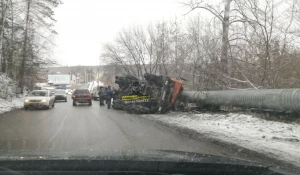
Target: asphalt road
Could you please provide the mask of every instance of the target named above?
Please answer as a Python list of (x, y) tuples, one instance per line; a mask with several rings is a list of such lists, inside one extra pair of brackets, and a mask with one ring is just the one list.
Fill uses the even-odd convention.
[(214, 144), (192, 139), (177, 133), (152, 121), (150, 121), (138, 115), (128, 114), (125, 112), (106, 108), (106, 106), (99, 106), (99, 101), (94, 101), (92, 106), (83, 105), (81, 106), (72, 106), (72, 102), (69, 95), (69, 102), (56, 102), (55, 107), (48, 110), (19, 110), (0, 116), (0, 150), (2, 154), (6, 153), (17, 152), (20, 154), (53, 154), (56, 156), (61, 154), (94, 156), (99, 155), (109, 155), (113, 153), (132, 153), (150, 150), (173, 150), (193, 152), (234, 157), (239, 157), (235, 152), (231, 152), (227, 149), (221, 147)]

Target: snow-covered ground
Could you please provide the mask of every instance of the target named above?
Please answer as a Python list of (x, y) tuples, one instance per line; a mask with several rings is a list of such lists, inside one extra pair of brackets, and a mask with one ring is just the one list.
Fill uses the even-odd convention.
[(22, 108), (24, 104), (24, 99), (22, 98), (13, 97), (12, 99), (1, 99), (0, 97), (0, 114), (6, 112), (13, 110), (13, 109)]
[(242, 147), (262, 153), (270, 157), (288, 162), (300, 167), (300, 124), (294, 123), (290, 124), (279, 122), (269, 121), (250, 115), (232, 113), (228, 114), (204, 114), (176, 113), (171, 113), (166, 115), (143, 115), (143, 117), (153, 120), (158, 120), (170, 126), (174, 126), (182, 128), (187, 128), (197, 132), (206, 137), (237, 145)]
[(17, 108), (22, 108), (23, 106), (23, 102), (24, 98), (22, 97), (16, 97), (16, 83), (5, 74), (1, 73), (0, 76), (0, 114)]

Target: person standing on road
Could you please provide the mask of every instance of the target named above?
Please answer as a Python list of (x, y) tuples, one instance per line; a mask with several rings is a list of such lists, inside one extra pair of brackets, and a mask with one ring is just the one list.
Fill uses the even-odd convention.
[(99, 100), (100, 106), (104, 106), (104, 91), (103, 87), (101, 87), (98, 93), (99, 97)]
[(108, 86), (108, 87), (105, 92), (106, 96), (106, 98), (107, 108), (110, 109), (111, 107), (111, 99), (113, 95), (111, 88), (111, 86)]
[(109, 88), (105, 87), (107, 88), (104, 88), (102, 96), (103, 96), (103, 103), (105, 100), (105, 104), (107, 104), (107, 94), (106, 96), (107, 90)]

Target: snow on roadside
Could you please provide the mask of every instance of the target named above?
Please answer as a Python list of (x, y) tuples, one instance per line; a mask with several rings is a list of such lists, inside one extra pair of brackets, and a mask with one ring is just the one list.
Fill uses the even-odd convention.
[(16, 82), (15, 82), (6, 75), (7, 74), (0, 73), (0, 114), (11, 110), (17, 108), (22, 108), (24, 103), (23, 102), (24, 98), (22, 97), (16, 97), (16, 86), (17, 88)]
[(262, 153), (270, 157), (288, 162), (298, 166), (300, 165), (300, 125), (295, 123), (289, 124), (280, 122), (268, 121), (251, 115), (239, 114), (200, 114), (178, 113), (172, 113), (165, 115), (144, 115), (142, 116), (154, 120), (158, 120), (166, 124), (178, 127), (191, 129), (206, 137), (220, 140), (221, 141), (230, 143)]
[(22, 108), (24, 104), (24, 98), (20, 98), (14, 97), (13, 98), (9, 100), (7, 99), (1, 99), (0, 97), (0, 114), (6, 112), (13, 110), (13, 109)]

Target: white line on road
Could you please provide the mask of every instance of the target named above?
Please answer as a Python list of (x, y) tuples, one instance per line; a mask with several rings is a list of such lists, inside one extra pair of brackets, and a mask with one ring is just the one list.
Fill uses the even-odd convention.
[(70, 110), (65, 116), (65, 117), (62, 122), (60, 127), (55, 134), (56, 135), (54, 135), (49, 139), (49, 143), (50, 142), (58, 135), (62, 128), (66, 119), (68, 116), (70, 112)]

